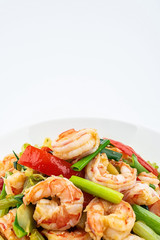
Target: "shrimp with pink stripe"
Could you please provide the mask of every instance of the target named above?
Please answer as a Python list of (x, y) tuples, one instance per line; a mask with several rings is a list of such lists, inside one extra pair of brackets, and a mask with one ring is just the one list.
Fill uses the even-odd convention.
[(117, 175), (110, 174), (107, 170), (107, 169), (109, 162), (107, 157), (105, 153), (101, 154), (99, 154), (86, 166), (85, 171), (85, 177), (90, 180), (94, 182), (116, 190), (121, 191), (127, 190), (131, 188), (135, 185), (137, 176), (136, 177), (137, 171), (137, 170), (133, 168), (132, 168), (127, 164), (122, 161), (117, 162), (113, 160), (112, 159), (112, 164), (120, 169), (120, 173)]
[(121, 240), (123, 239), (130, 234), (135, 222), (135, 215), (132, 208), (129, 203), (122, 201), (118, 204), (113, 204), (107, 201), (101, 200), (103, 199), (94, 198), (89, 204), (86, 208), (87, 216), (86, 226), (85, 231), (88, 232), (93, 240), (99, 240), (103, 237), (104, 240)]
[(136, 182), (136, 183), (132, 188), (131, 190), (126, 190), (128, 191), (124, 192), (124, 200), (130, 203), (130, 204), (145, 205), (150, 205), (158, 201), (160, 198), (157, 192), (146, 183), (142, 182)]
[[(36, 205), (33, 217), (39, 226), (41, 226), (45, 229), (50, 230), (65, 230), (75, 226), (80, 220), (83, 208), (83, 202), (84, 200), (82, 191), (75, 186), (74, 186), (72, 182), (65, 178), (54, 176), (52, 176), (30, 188), (25, 191), (25, 195), (22, 201), (27, 205), (31, 203)], [(52, 200), (45, 199), (50, 197)]]
[(100, 139), (96, 130), (91, 128), (87, 128), (78, 131), (71, 129), (67, 131), (60, 134), (57, 140), (54, 141), (52, 145), (53, 152), (55, 156), (64, 160), (68, 160), (79, 159), (96, 151), (99, 146), (100, 142)]
[(48, 240), (67, 240), (65, 239), (72, 240), (92, 240), (92, 239), (89, 234), (82, 230), (77, 230), (69, 232), (70, 231), (50, 231), (44, 230), (43, 229), (42, 234), (46, 236)]

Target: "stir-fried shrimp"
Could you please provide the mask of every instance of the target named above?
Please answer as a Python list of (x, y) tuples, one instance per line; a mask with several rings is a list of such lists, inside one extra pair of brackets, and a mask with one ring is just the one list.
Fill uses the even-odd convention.
[(12, 172), (14, 170), (13, 163), (15, 160), (16, 162), (16, 157), (12, 154), (9, 155), (5, 157), (4, 157), (3, 161), (0, 161), (0, 177), (4, 177), (7, 170), (8, 171)]
[[(84, 199), (81, 190), (74, 186), (68, 179), (54, 176), (52, 176), (30, 188), (26, 190), (23, 200), (24, 203), (27, 204), (31, 203), (36, 205), (35, 211), (33, 216), (39, 225), (48, 230), (65, 230), (76, 225), (80, 219), (83, 207), (83, 203)], [(45, 199), (49, 197), (53, 200)]]
[(16, 213), (16, 209), (12, 209), (14, 210), (10, 210), (9, 213), (0, 218), (0, 234), (8, 240), (16, 240), (20, 239), (23, 240), (27, 240), (30, 238), (26, 236), (21, 238), (18, 238), (15, 234), (13, 230), (13, 225), (12, 225), (15, 219)]
[(5, 189), (7, 194), (11, 194), (15, 195), (21, 193), (23, 189), (23, 186), (26, 179), (26, 177), (25, 173), (15, 170), (14, 170), (12, 175), (10, 175), (5, 179), (4, 180), (5, 185), (6, 185)]
[(54, 142), (52, 147), (53, 149), (54, 155), (60, 158), (65, 160), (69, 160), (78, 159), (90, 154), (97, 150), (98, 147), (100, 143), (100, 140), (97, 131), (94, 129), (84, 129), (77, 131), (73, 129), (71, 129), (69, 130), (60, 134), (58, 139)]
[(143, 172), (139, 174), (138, 177), (139, 180), (145, 182), (149, 184), (151, 184), (155, 185), (156, 189), (159, 189), (159, 186), (158, 186), (160, 182), (156, 176), (152, 173), (151, 172), (147, 173), (145, 172)]
[(153, 204), (154, 205), (149, 206), (149, 211), (153, 212), (155, 214), (160, 217), (160, 200), (158, 200), (158, 201)]
[(142, 238), (136, 235), (131, 234), (125, 238), (123, 239), (126, 240), (144, 240), (144, 238)]
[(118, 204), (113, 204), (107, 201), (101, 200), (103, 199), (94, 198), (89, 204), (86, 209), (87, 215), (86, 230), (94, 240), (100, 240), (103, 236), (103, 239), (108, 240), (121, 240), (123, 239), (130, 234), (130, 232), (133, 227), (135, 220), (135, 215), (129, 203), (122, 201)]
[(131, 204), (146, 205), (150, 205), (154, 203), (160, 199), (158, 193), (153, 189), (146, 183), (141, 182), (137, 182), (132, 188), (131, 190), (126, 190), (128, 191), (124, 192), (124, 200), (130, 203)]
[(112, 164), (120, 169), (120, 174), (116, 175), (111, 174), (107, 171), (108, 163), (109, 163), (107, 157), (105, 153), (101, 154), (99, 154), (87, 165), (85, 170), (86, 174), (85, 177), (90, 180), (94, 182), (116, 190), (121, 191), (127, 190), (133, 187), (133, 186), (136, 182), (136, 176), (137, 170), (133, 168), (132, 168), (127, 164), (121, 161), (117, 162), (116, 161), (112, 161)]
[(65, 239), (72, 240), (92, 240), (92, 239), (89, 234), (82, 230), (77, 230), (72, 232), (64, 231), (51, 231), (43, 230), (42, 233), (46, 236), (48, 240), (67, 240)]

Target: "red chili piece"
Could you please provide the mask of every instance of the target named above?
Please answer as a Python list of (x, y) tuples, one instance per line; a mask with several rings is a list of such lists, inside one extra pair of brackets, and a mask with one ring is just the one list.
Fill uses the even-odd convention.
[(94, 196), (88, 193), (84, 192), (83, 191), (84, 200), (83, 207), (86, 208), (86, 207), (94, 197)]
[(53, 175), (60, 176), (58, 175), (63, 175), (63, 177), (69, 178), (73, 175), (81, 176), (82, 177), (84, 176), (84, 172), (83, 171), (79, 172), (73, 171), (71, 168), (72, 163), (71, 165), (69, 162), (63, 160), (56, 157), (47, 151), (50, 151), (50, 149), (48, 148), (39, 149), (30, 145), (27, 147), (22, 155), (19, 160), (18, 163), (33, 169), (49, 176)]
[(138, 154), (129, 146), (117, 141), (110, 139), (109, 139), (111, 144), (113, 145), (119, 149), (126, 154), (130, 156), (132, 156), (132, 154), (135, 154), (136, 155), (138, 160), (140, 164), (150, 172), (151, 172), (155, 175), (158, 176), (158, 172), (157, 169), (154, 168), (148, 163)]
[(0, 178), (0, 193), (2, 190), (4, 181), (3, 178)]

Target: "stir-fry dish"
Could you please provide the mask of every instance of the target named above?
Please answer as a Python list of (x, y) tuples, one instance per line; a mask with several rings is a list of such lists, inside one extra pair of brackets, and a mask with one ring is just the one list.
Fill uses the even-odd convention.
[(0, 239), (17, 240), (17, 239), (28, 240), (63, 240), (65, 239), (72, 240), (156, 240), (160, 239), (160, 187), (158, 167), (155, 163), (147, 162), (130, 147), (120, 142), (107, 138), (100, 139), (99, 135), (95, 129), (84, 129), (77, 131), (72, 129), (60, 134), (56, 140), (46, 138), (42, 146), (33, 146), (27, 143), (22, 146), (21, 153), (14, 152), (3, 159), (0, 164)]

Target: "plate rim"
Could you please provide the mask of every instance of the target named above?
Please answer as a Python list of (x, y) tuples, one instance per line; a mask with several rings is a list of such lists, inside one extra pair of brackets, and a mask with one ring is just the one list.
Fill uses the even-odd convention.
[(123, 120), (113, 119), (115, 118), (98, 117), (62, 117), (60, 118), (55, 118), (47, 120), (39, 121), (35, 123), (22, 126), (23, 127), (16, 128), (8, 132), (1, 135), (0, 136), (0, 140), (7, 137), (7, 136), (16, 134), (17, 131), (22, 131), (38, 125), (45, 124), (49, 123), (49, 122), (65, 120), (69, 121), (70, 120), (96, 120), (100, 121), (101, 120), (105, 121), (106, 120), (129, 125), (133, 127), (142, 128), (146, 130), (147, 131), (151, 131), (155, 133), (160, 135), (160, 131), (158, 130), (156, 130), (146, 126), (147, 125), (135, 124), (132, 122), (127, 121)]

